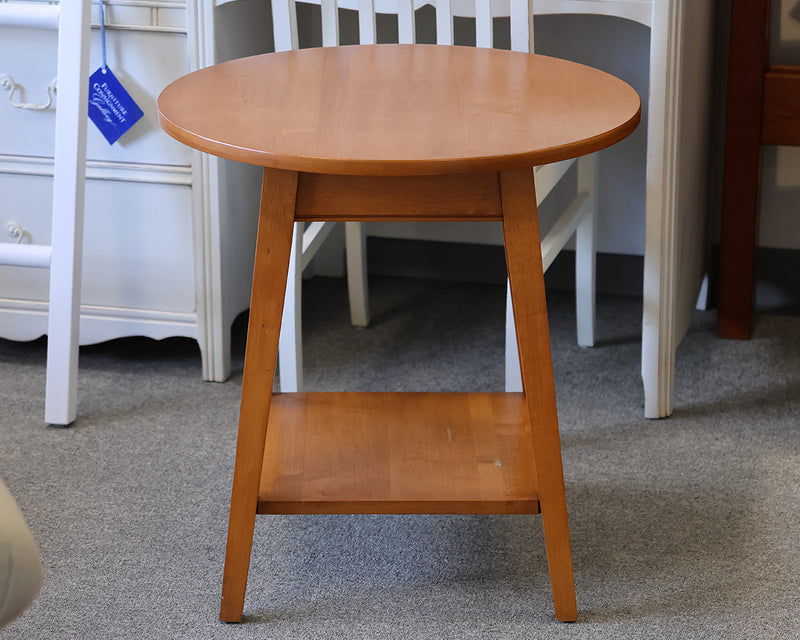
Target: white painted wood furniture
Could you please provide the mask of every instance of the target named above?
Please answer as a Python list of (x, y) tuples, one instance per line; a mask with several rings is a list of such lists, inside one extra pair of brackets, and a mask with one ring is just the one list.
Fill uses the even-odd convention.
[[(711, 74), (714, 21), (714, 2), (707, 0), (533, 0), (533, 14), (590, 14), (618, 17), (650, 28), (650, 68), (647, 122), (646, 193), (642, 344), (642, 376), (644, 388), (644, 413), (647, 418), (665, 417), (672, 413), (676, 349), (687, 329), (703, 282), (706, 244), (708, 126), (710, 122)], [(449, 5), (454, 15), (473, 17), (485, 23), (489, 15), (510, 15), (512, 0), (492, 0), (491, 5), (482, 2), (483, 11), (476, 12), (474, 0), (374, 0), (378, 13), (396, 13), (401, 6), (403, 17), (398, 22), (399, 31), (407, 33), (412, 14), (408, 7), (419, 8), (426, 4)], [(355, 10), (360, 6), (359, 0), (339, 0), (339, 6)], [(506, 364), (514, 362), (512, 341), (508, 341)], [(515, 390), (513, 368), (506, 375)]]
[(644, 386), (645, 416), (649, 418), (666, 417), (672, 413), (676, 350), (687, 330), (700, 292), (706, 268), (705, 259), (708, 194), (708, 130), (711, 119), (711, 75), (713, 55), (714, 3), (710, 0), (653, 0), (650, 19), (650, 83), (647, 140), (646, 229), (644, 265), (642, 356), (642, 375)]
[(642, 349), (642, 376), (644, 388), (644, 414), (649, 418), (666, 417), (672, 413), (676, 349), (688, 328), (706, 271), (705, 254), (706, 245), (709, 124), (711, 120), (711, 73), (713, 56), (714, 4), (711, 0), (546, 0), (535, 5), (536, 13), (582, 13), (614, 16), (637, 22), (650, 28), (650, 66), (647, 123), (646, 193)]
[(705, 274), (709, 125), (711, 121), (711, 72), (713, 57), (714, 2), (709, 0), (546, 0), (536, 4), (536, 13), (581, 13), (614, 16), (639, 23), (650, 28), (650, 65), (647, 125), (646, 192), (642, 347), (642, 376), (644, 388), (644, 415), (649, 418), (666, 417), (672, 413), (676, 349), (688, 328)]
[[(109, 65), (144, 111), (144, 118), (114, 146), (109, 146), (92, 124), (88, 129), (80, 344), (88, 344), (136, 334), (157, 339), (180, 335), (198, 340), (204, 379), (224, 381), (230, 373), (230, 330), (233, 319), (248, 307), (252, 260), (254, 233), (261, 171), (192, 153), (163, 134), (157, 123), (155, 100), (161, 89), (178, 76), (221, 59), (264, 52), (263, 30), (252, 25), (267, 20), (267, 7), (249, 1), (215, 9), (214, 3), (179, 0), (105, 0)], [(13, 96), (0, 90), (0, 245), (3, 251), (20, 251), (16, 244), (49, 245), (51, 240), (50, 207), (53, 192), (55, 120), (61, 109), (25, 110), (12, 107), (9, 101), (43, 102), (56, 71), (56, 32), (0, 24), (0, 74), (11, 76), (18, 86)], [(47, 333), (48, 280), (46, 271), (10, 264), (0, 267), (0, 338), (31, 340)], [(0, 11), (53, 12), (59, 8), (46, 0), (0, 1)], [(89, 71), (100, 66), (98, 0), (93, 0)], [(216, 29), (237, 34), (215, 42)], [(52, 239), (58, 243), (64, 234), (56, 231)], [(60, 104), (68, 88), (60, 88)]]
[[(534, 169), (538, 205), (547, 197), (573, 164), (579, 164), (579, 185), (575, 197), (569, 202), (542, 241), (543, 264), (545, 271), (574, 234), (577, 240), (576, 279), (578, 341), (581, 346), (592, 346), (594, 342), (594, 315), (595, 281), (593, 193), (594, 181), (593, 156), (587, 156)], [(304, 233), (304, 223), (296, 223), (279, 347), (280, 382), (282, 391), (297, 391), (302, 388), (302, 366), (301, 287), (303, 266), (307, 264), (321, 234), (335, 222), (311, 223)], [(376, 12), (396, 14), (398, 21), (398, 44), (412, 44), (416, 41), (414, 4), (410, 0), (393, 3), (382, 0), (360, 0), (356, 3), (348, 0), (321, 0), (322, 46), (337, 46), (340, 38), (338, 7), (358, 10), (360, 44), (373, 44), (377, 41)], [(366, 325), (369, 319), (364, 228), (360, 222), (346, 222), (347, 277), (352, 321), (354, 325)], [(490, 0), (467, 0), (460, 3), (458, 14), (450, 0), (428, 1), (436, 7), (436, 32), (438, 44), (453, 44), (453, 20), (455, 16), (476, 17), (476, 43), (478, 47), (493, 48), (493, 8)], [(510, 17), (511, 50), (527, 52), (533, 51), (533, 8), (538, 0), (514, 0), (505, 15)], [(276, 51), (298, 49), (298, 38), (295, 0), (271, 0)], [(522, 391), (522, 384), (513, 315), (509, 294), (506, 315), (506, 388), (510, 391)]]
[[(252, 255), (260, 172), (183, 149), (162, 135), (155, 122), (154, 100), (160, 89), (183, 73), (225, 59), (262, 52), (266, 0), (107, 0), (110, 43), (109, 64), (134, 83), (127, 87), (145, 110), (145, 118), (112, 149), (91, 128), (88, 136), (87, 191), (80, 338), (82, 345), (127, 335), (188, 336), (199, 341), (205, 379), (224, 380), (229, 372), (230, 326), (236, 315), (248, 306), (252, 264), (239, 257)], [(650, 28), (650, 78), (647, 135), (646, 220), (642, 363), (646, 417), (657, 418), (672, 412), (675, 351), (688, 325), (701, 282), (706, 215), (706, 126), (709, 114), (713, 3), (709, 0), (536, 0), (536, 14), (572, 12), (616, 16)], [(35, 113), (9, 109), (0, 99), (0, 191), (4, 199), (0, 233), (10, 219), (20, 222), (34, 242), (48, 245), (54, 111)], [(47, 278), (42, 271), (0, 266), (0, 336), (24, 341), (46, 334)], [(0, 29), (0, 73), (9, 73), (35, 98), (54, 78), (55, 38)], [(92, 35), (93, 66), (99, 65), (97, 34)], [(501, 3), (495, 16), (508, 6)], [(460, 0), (452, 0), (455, 13)]]
[[(300, 222), (295, 223), (281, 326), (278, 354), (281, 391), (286, 392), (297, 392), (303, 388), (302, 306), (301, 290), (303, 273), (322, 244), (332, 231), (336, 223), (331, 221), (316, 221), (308, 223)], [(344, 222), (347, 260), (348, 291), (352, 323), (357, 326), (366, 326), (369, 321), (366, 272), (366, 247), (362, 224), (357, 222)], [(294, 0), (271, 0), (274, 44), (274, 51), (279, 52), (299, 49), (296, 7)], [(339, 44), (338, 14), (336, 0), (322, 0), (322, 46), (334, 46)], [(361, 43), (366, 45), (370, 32), (373, 43), (375, 39), (375, 26), (374, 7), (364, 9), (372, 18), (366, 20), (367, 31), (361, 34)]]
[[(0, 24), (10, 29), (52, 30), (57, 33), (57, 56), (52, 62), (57, 67), (56, 84), (57, 88), (53, 172), (53, 192), (51, 210), (52, 235), (49, 244), (0, 244), (0, 265), (49, 271), (49, 291), (46, 316), (48, 339), (46, 378), (45, 420), (49, 424), (66, 425), (75, 420), (77, 400), (78, 336), (84, 197), (84, 184), (87, 122), (90, 0), (76, 0), (62, 5), (46, 5), (0, 4)], [(16, 108), (32, 111), (47, 109), (47, 103), (14, 102)], [(7, 226), (8, 231), (22, 240), (23, 228), (11, 220)], [(5, 75), (0, 79), (14, 98), (15, 88), (13, 77)], [(55, 91), (48, 89), (52, 101)]]
[(535, 5), (536, 14), (579, 13), (614, 16), (642, 24), (650, 28), (649, 94), (647, 116), (646, 192), (642, 348), (642, 376), (644, 388), (644, 415), (649, 418), (666, 417), (672, 413), (676, 350), (688, 328), (706, 271), (705, 252), (706, 246), (709, 125), (711, 121), (711, 75), (713, 56), (714, 4), (713, 0), (545, 0)]

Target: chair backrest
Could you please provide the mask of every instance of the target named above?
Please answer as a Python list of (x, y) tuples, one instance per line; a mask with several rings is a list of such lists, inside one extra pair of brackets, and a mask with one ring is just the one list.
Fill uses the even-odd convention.
[[(533, 52), (533, 0), (412, 0), (315, 0), (321, 6), (322, 46), (335, 46), (339, 44), (338, 8), (358, 10), (359, 40), (360, 44), (373, 44), (377, 43), (376, 24), (376, 13), (397, 14), (398, 34), (398, 44), (411, 44), (415, 42), (415, 9), (429, 4), (435, 9), (436, 29), (436, 43), (441, 44), (453, 44), (453, 17), (469, 17), (475, 19), (475, 40), (477, 47), (494, 47), (493, 17), (506, 17), (510, 19), (510, 44), (513, 51)], [(284, 51), (298, 48), (298, 33), (295, 0), (272, 0), (275, 51)]]

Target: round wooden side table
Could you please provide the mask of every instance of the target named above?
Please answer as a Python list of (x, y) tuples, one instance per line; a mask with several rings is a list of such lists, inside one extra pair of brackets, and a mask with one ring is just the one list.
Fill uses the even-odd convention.
[[(541, 513), (556, 615), (559, 620), (575, 620), (577, 615), (532, 167), (597, 151), (626, 137), (640, 122), (640, 98), (627, 84), (602, 72), (562, 60), (501, 50), (431, 45), (380, 45), (308, 49), (236, 60), (191, 73), (168, 86), (157, 101), (162, 127), (176, 139), (203, 152), (264, 167), (263, 183), (220, 616), (225, 621), (241, 620), (256, 515), (267, 513)], [(525, 393), (271, 393), (294, 221), (325, 220), (411, 220), (493, 220), (502, 222)]]

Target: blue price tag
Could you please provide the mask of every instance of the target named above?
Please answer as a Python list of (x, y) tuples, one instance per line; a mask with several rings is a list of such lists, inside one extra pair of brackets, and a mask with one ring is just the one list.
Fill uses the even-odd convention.
[(102, 67), (93, 73), (89, 80), (89, 117), (110, 144), (112, 145), (134, 125), (143, 115), (142, 111), (110, 70), (106, 67)]

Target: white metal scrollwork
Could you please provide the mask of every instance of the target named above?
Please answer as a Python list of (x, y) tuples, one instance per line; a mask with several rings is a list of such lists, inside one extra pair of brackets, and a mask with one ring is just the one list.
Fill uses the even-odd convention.
[(27, 110), (42, 111), (49, 109), (53, 102), (54, 95), (57, 90), (55, 79), (48, 85), (46, 89), (48, 97), (47, 103), (42, 104), (23, 102), (15, 102), (14, 95), (16, 91), (20, 86), (16, 84), (13, 78), (5, 73), (0, 76), (0, 88), (9, 92), (9, 102), (12, 107)]

